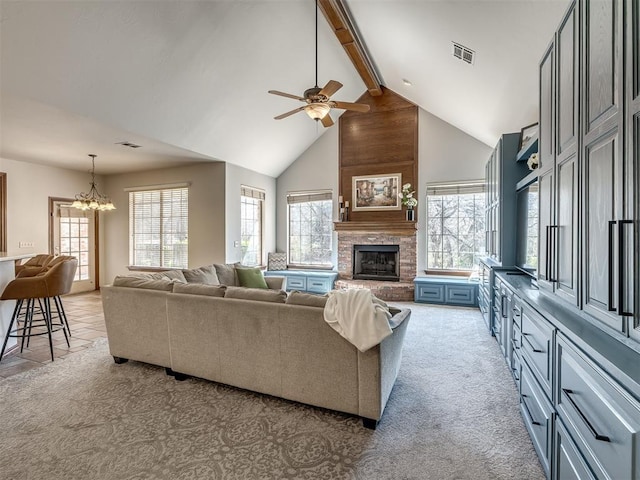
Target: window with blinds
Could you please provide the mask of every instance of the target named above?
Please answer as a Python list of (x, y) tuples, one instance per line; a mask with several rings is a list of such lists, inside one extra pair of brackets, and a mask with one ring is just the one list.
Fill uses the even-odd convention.
[(265, 192), (261, 190), (245, 186), (241, 186), (241, 263), (244, 265), (261, 265), (263, 256), (263, 203), (265, 199)]
[(287, 194), (289, 224), (288, 263), (292, 265), (305, 266), (331, 266), (332, 248), (332, 232), (333, 228), (332, 217), (333, 204), (331, 191), (322, 191), (318, 192), (299, 192)]
[(485, 204), (484, 181), (475, 181), (427, 185), (427, 197), (426, 206), (427, 220), (426, 224), (427, 250), (427, 270), (469, 271), (474, 269), (484, 251), (485, 233)]
[(130, 248), (130, 264), (135, 266), (177, 268), (187, 268), (188, 264), (188, 188), (166, 188), (168, 189), (129, 191)]

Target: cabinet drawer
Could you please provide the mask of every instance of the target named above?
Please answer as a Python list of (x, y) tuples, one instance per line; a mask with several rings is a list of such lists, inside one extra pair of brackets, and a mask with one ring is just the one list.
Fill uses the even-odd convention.
[(417, 300), (432, 302), (445, 302), (445, 290), (444, 285), (432, 284), (423, 284), (419, 285), (416, 291)]
[(588, 464), (598, 478), (618, 479), (640, 479), (640, 449), (640, 403), (625, 391), (598, 366), (563, 338), (559, 336), (557, 344), (558, 359), (557, 408), (560, 417), (586, 459)]
[(520, 386), (521, 396), (521, 401), (520, 406), (525, 425), (528, 430), (548, 479), (551, 465), (553, 432), (553, 409), (549, 401), (538, 385), (531, 372), (524, 364), (521, 369), (521, 382)]
[(287, 290), (290, 290), (294, 289), (299, 290), (306, 290), (306, 277), (300, 276), (287, 276), (286, 285), (287, 283)]
[(596, 479), (586, 464), (584, 459), (576, 446), (563, 426), (561, 421), (556, 421), (555, 448), (555, 458), (554, 473), (551, 478), (554, 480), (596, 480)]
[(474, 291), (474, 286), (470, 285), (470, 286), (459, 285), (451, 286), (447, 285), (445, 288), (446, 302), (448, 303), (462, 305), (476, 305), (473, 297)]
[(522, 309), (521, 320), (522, 324), (521, 329), (521, 349), (522, 355), (538, 380), (549, 399), (552, 399), (551, 379), (552, 371), (554, 336), (555, 329), (541, 316), (529, 308)]
[(330, 279), (314, 278), (306, 278), (306, 289), (308, 292), (319, 293), (324, 293), (329, 292), (332, 288), (332, 283)]

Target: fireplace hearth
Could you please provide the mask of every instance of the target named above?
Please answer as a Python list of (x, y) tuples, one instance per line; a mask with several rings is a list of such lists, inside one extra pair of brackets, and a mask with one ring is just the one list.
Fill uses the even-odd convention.
[(353, 279), (367, 280), (396, 281), (400, 281), (399, 266), (399, 245), (353, 245)]

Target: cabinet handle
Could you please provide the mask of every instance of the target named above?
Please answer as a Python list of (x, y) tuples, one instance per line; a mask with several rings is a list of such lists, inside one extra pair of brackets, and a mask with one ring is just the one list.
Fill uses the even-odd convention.
[(519, 350), (521, 348), (515, 339), (512, 339), (511, 341), (513, 349), (515, 350)]
[(610, 438), (607, 436), (601, 435), (598, 433), (574, 400), (571, 395), (575, 393), (570, 389), (563, 388), (562, 391), (566, 396), (569, 401), (573, 407), (582, 419), (595, 439), (606, 442), (611, 442)]
[(551, 263), (549, 273), (550, 281), (557, 283), (559, 274), (558, 272), (559, 268), (557, 254), (557, 249), (559, 229), (559, 225), (551, 225), (550, 228), (551, 239), (550, 243), (551, 247), (551, 253), (549, 254), (551, 259)]
[(544, 353), (544, 351), (538, 348), (537, 349), (528, 337), (532, 334), (528, 333), (524, 333), (523, 331), (522, 335), (523, 337), (531, 347), (533, 352), (538, 353)]
[(546, 249), (545, 268), (545, 272), (546, 280), (550, 282), (552, 281), (551, 276), (550, 270), (551, 264), (551, 253), (550, 230), (551, 226), (547, 225), (545, 228), (546, 236), (545, 241)]
[(501, 295), (501, 306), (500, 310), (501, 315), (503, 318), (507, 318), (507, 314), (505, 312), (505, 303), (506, 297), (505, 295)]
[(516, 368), (512, 368), (513, 376), (515, 380), (519, 382), (520, 380), (519, 374), (518, 376), (517, 374), (517, 370)]
[(614, 294), (613, 290), (614, 286), (613, 277), (614, 251), (613, 247), (614, 237), (614, 227), (618, 222), (615, 220), (609, 220), (608, 223), (608, 292), (607, 307), (608, 311), (616, 311), (613, 305), (613, 298)]
[(624, 225), (634, 224), (632, 220), (620, 220), (618, 223), (618, 289), (619, 289), (617, 314), (620, 316), (633, 316), (633, 312), (624, 312), (624, 306), (625, 302), (624, 298), (625, 272), (625, 265), (624, 258), (625, 246)]
[(527, 395), (523, 394), (522, 395), (522, 403), (527, 414), (532, 424), (540, 426), (543, 425), (539, 422), (535, 421), (527, 404), (525, 400), (526, 397), (527, 399)]

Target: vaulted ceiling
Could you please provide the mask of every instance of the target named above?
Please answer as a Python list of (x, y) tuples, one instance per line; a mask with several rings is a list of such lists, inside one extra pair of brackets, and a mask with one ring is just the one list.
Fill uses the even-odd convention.
[[(317, 139), (325, 130), (302, 113), (277, 121), (273, 117), (300, 105), (294, 100), (267, 94), (270, 88), (297, 94), (314, 85), (314, 4), (313, 0), (179, 1), (0, 1), (0, 157), (32, 161), (86, 171), (88, 153), (98, 154), (96, 171), (104, 174), (176, 165), (184, 162), (221, 160), (276, 177)], [(384, 85), (490, 146), (501, 133), (519, 130), (537, 118), (537, 64), (569, 0), (491, 1), (347, 0), (347, 5)], [(335, 78), (345, 85), (333, 98), (353, 102), (367, 89), (323, 16), (319, 19), (319, 85)], [(452, 57), (451, 41), (460, 43), (476, 52), (473, 66)], [(123, 140), (143, 146), (137, 149), (115, 145)]]

